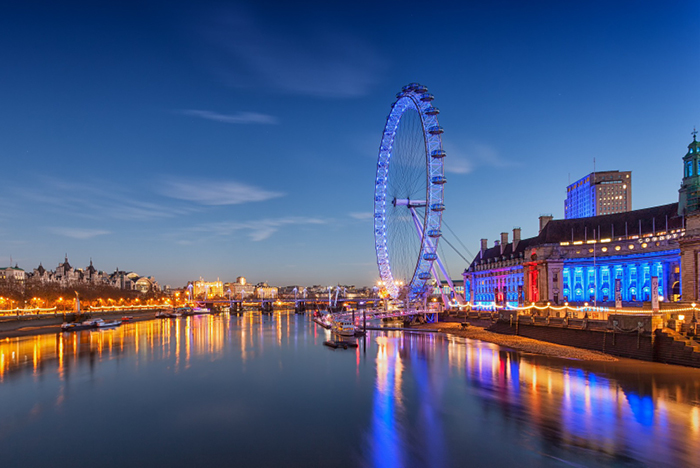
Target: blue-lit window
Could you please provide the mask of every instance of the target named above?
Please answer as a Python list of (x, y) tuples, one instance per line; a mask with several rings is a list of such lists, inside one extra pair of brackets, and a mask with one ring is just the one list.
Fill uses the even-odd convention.
[(687, 161), (686, 164), (686, 168), (685, 173), (686, 171), (685, 177), (692, 177), (693, 173), (693, 162), (691, 161)]

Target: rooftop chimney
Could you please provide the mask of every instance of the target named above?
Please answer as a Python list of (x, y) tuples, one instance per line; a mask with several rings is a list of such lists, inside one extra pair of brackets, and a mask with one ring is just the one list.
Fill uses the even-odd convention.
[(487, 244), (488, 240), (484, 238), (485, 239), (481, 239), (481, 257), (483, 257), (485, 251), (487, 250), (488, 246)]
[(539, 231), (540, 233), (551, 220), (552, 222), (553, 216), (551, 215), (541, 215), (539, 218)]
[(500, 234), (501, 238), (500, 244), (501, 248), (501, 255), (503, 255), (505, 249), (508, 243), (508, 234), (507, 232), (503, 232)]
[(514, 253), (516, 249), (518, 244), (521, 239), (521, 228), (517, 227), (513, 229), (513, 251)]

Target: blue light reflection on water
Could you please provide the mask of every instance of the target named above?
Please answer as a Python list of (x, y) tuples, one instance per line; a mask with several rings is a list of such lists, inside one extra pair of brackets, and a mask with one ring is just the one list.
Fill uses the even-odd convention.
[[(55, 458), (69, 440), (62, 434), (80, 434), (80, 460), (107, 466), (121, 466), (137, 461), (149, 465), (186, 466), (197, 463), (220, 465), (234, 459), (239, 466), (415, 466), (501, 465), (559, 466), (563, 463), (594, 465), (659, 465), (693, 466), (700, 450), (700, 371), (633, 361), (613, 363), (585, 363), (516, 353), (490, 344), (432, 334), (372, 332), (357, 350), (331, 350), (321, 345), (330, 335), (301, 316), (247, 314), (238, 318), (227, 315), (135, 323), (113, 331), (38, 336), (0, 341), (0, 450), (4, 455), (3, 466), (72, 465), (75, 458)], [(100, 449), (106, 440), (129, 440), (128, 447), (106, 457)], [(152, 438), (167, 440), (167, 446), (154, 446)]]

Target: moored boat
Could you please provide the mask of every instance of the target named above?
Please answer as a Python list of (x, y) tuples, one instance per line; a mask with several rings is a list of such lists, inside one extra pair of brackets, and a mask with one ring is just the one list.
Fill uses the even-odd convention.
[(324, 345), (335, 349), (340, 348), (346, 349), (350, 348), (354, 348), (358, 347), (358, 343), (354, 342), (339, 340), (328, 340), (323, 342)]
[(60, 326), (62, 331), (77, 331), (96, 328), (96, 320), (87, 320), (82, 322), (64, 323)]
[(96, 320), (95, 321), (95, 327), (98, 328), (103, 328), (116, 327), (121, 325), (122, 321), (120, 320), (106, 321), (102, 319), (98, 319)]
[(356, 329), (352, 322), (348, 321), (337, 321), (332, 323), (332, 331), (337, 334), (341, 336), (354, 336)]

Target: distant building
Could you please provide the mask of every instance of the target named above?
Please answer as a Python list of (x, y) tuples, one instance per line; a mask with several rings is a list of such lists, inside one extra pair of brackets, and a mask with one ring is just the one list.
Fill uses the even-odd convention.
[(606, 171), (604, 172), (593, 172), (580, 179), (567, 187), (567, 196), (565, 202), (565, 219), (570, 219), (588, 217), (632, 211), (631, 182), (631, 171)]
[(139, 277), (134, 283), (134, 289), (144, 294), (153, 291), (157, 291), (160, 289), (158, 284), (153, 277), (147, 277)]
[(201, 277), (200, 280), (193, 282), (193, 293), (195, 298), (205, 297), (203, 298), (224, 297), (224, 292), (223, 283), (219, 280), (211, 282), (204, 281)]
[(161, 288), (153, 277), (143, 277), (133, 272), (122, 271), (117, 268), (114, 272), (110, 274), (97, 270), (93, 265), (92, 259), (89, 265), (84, 269), (71, 267), (66, 255), (64, 262), (58, 265), (55, 271), (46, 270), (41, 264), (26, 276), (35, 282), (43, 284), (52, 283), (57, 283), (62, 287), (70, 287), (81, 284), (106, 285), (119, 289), (126, 290), (138, 290), (144, 293), (150, 291), (156, 291)]
[(23, 269), (19, 268), (16, 263), (15, 267), (9, 266), (11, 267), (0, 268), (0, 281), (14, 281), (20, 283), (24, 283), (26, 279), (26, 273)]
[(246, 278), (242, 276), (238, 276), (235, 283), (225, 283), (223, 288), (225, 293), (228, 294), (228, 291), (231, 291), (231, 298), (236, 299), (243, 299), (246, 297), (252, 297), (255, 293), (255, 285), (248, 284)]
[(278, 288), (269, 286), (267, 283), (262, 282), (257, 284), (255, 288), (255, 294), (258, 299), (276, 299), (278, 296)]

